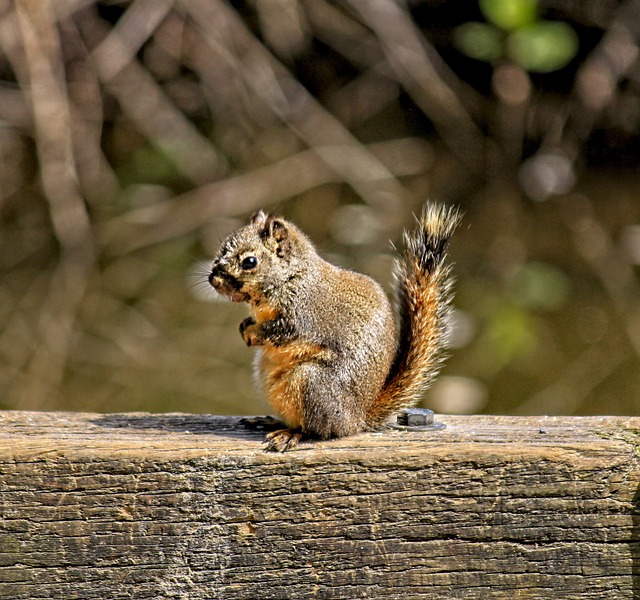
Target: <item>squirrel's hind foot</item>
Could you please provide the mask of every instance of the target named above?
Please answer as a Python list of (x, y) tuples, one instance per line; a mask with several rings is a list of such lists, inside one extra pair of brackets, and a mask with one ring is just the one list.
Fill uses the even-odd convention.
[(247, 429), (257, 431), (265, 431), (272, 432), (267, 434), (263, 443), (266, 445), (265, 451), (276, 452), (283, 452), (294, 449), (303, 438), (303, 435), (300, 429), (290, 429), (286, 428), (285, 424), (273, 417), (269, 416), (263, 417), (254, 417), (242, 418), (238, 423)]
[(298, 429), (281, 429), (268, 434), (265, 438), (264, 443), (266, 446), (264, 451), (275, 452), (283, 452), (294, 449), (303, 438), (302, 432)]

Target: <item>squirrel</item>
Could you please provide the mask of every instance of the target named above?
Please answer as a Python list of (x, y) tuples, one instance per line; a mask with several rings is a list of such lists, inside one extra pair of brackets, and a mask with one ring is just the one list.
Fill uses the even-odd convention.
[[(257, 381), (272, 408), (279, 414), (286, 427), (271, 432), (265, 437), (266, 450), (280, 452), (292, 449), (303, 439), (329, 439), (379, 429), (395, 411), (414, 405), (437, 374), (442, 363), (451, 297), (450, 267), (446, 263), (447, 244), (462, 216), (456, 209), (427, 204), (413, 232), (404, 232), (405, 251), (396, 256), (394, 268), (395, 311), (380, 285), (368, 276), (335, 266), (322, 259), (307, 236), (291, 222), (260, 210), (252, 215), (247, 225), (230, 234), (222, 243), (207, 279), (217, 292), (235, 302), (248, 302), (252, 314), (240, 323), (240, 332), (247, 345), (259, 347), (256, 365)], [(243, 420), (245, 425), (266, 429), (267, 421)]]

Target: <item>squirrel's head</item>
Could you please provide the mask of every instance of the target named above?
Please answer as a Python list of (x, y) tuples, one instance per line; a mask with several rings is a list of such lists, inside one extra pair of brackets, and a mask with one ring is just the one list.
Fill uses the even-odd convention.
[(248, 224), (229, 235), (224, 241), (212, 265), (209, 281), (216, 291), (235, 302), (249, 302), (256, 303), (272, 297), (274, 292), (281, 289), (283, 285), (295, 278), (304, 263), (301, 259), (314, 249), (305, 237), (295, 226), (281, 218), (266, 213), (261, 210), (252, 215)]

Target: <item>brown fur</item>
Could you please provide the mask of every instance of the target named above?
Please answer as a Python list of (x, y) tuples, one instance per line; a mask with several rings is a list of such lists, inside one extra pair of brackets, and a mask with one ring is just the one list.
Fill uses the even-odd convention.
[(449, 299), (448, 269), (444, 263), (447, 243), (459, 219), (457, 212), (429, 206), (419, 220), (415, 231), (405, 235), (406, 249), (396, 267), (396, 301), (399, 324), (398, 334), (391, 305), (378, 284), (369, 277), (333, 266), (319, 257), (310, 241), (293, 224), (259, 211), (248, 224), (226, 239), (213, 265), (210, 280), (215, 289), (235, 300), (250, 303), (252, 316), (241, 323), (241, 334), (249, 346), (259, 346), (258, 378), (268, 402), (290, 428), (274, 432), (267, 437), (268, 449), (282, 451), (293, 448), (303, 436), (326, 438), (344, 436), (379, 427), (395, 410), (416, 403), (425, 386), (433, 379), (440, 365)]
[(279, 348), (269, 345), (264, 346), (258, 362), (258, 368), (260, 372), (265, 393), (269, 403), (289, 427), (295, 429), (300, 428), (305, 429), (303, 402), (304, 379), (300, 376), (299, 370), (295, 368), (306, 362), (319, 359), (330, 353), (320, 346), (302, 342), (294, 342), (283, 348)]

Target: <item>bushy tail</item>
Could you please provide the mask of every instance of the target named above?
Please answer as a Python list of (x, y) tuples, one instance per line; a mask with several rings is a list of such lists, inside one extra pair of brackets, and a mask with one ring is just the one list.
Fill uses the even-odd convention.
[(442, 363), (447, 331), (446, 322), (450, 307), (451, 292), (450, 267), (445, 264), (448, 242), (461, 218), (461, 214), (455, 209), (432, 205), (426, 205), (415, 230), (404, 234), (405, 251), (397, 258), (395, 268), (396, 300), (400, 323), (399, 341), (394, 363), (381, 393), (374, 403), (367, 420), (370, 427), (374, 428), (383, 424), (394, 411), (416, 404), (424, 390), (434, 380)]

